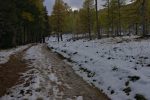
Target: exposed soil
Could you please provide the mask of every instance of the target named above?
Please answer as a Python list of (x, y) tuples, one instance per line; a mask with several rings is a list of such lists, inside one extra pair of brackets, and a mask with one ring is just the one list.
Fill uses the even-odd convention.
[(27, 65), (25, 62), (26, 61), (22, 59), (24, 53), (29, 47), (25, 49), (24, 50), (19, 52), (16, 54), (10, 56), (10, 58), (8, 62), (4, 64), (0, 64), (1, 68), (0, 66), (0, 97), (7, 93), (7, 90), (13, 86), (18, 85), (16, 84), (22, 83), (23, 80), (20, 79), (21, 73), (26, 72), (24, 71), (28, 70)]

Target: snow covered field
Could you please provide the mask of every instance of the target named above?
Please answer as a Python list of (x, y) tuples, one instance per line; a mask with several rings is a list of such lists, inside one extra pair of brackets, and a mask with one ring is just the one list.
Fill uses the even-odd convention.
[(5, 50), (1, 50), (0, 53), (0, 64), (2, 64), (8, 62), (10, 56), (16, 53), (17, 52), (21, 51), (29, 46), (27, 45), (23, 46), (20, 46), (16, 48)]
[(76, 72), (78, 74), (85, 80), (89, 83), (93, 84), (105, 93), (113, 100), (145, 100), (144, 97), (148, 100), (150, 100), (150, 46), (150, 40), (136, 40), (135, 41), (134, 36), (130, 37), (114, 38), (110, 38), (98, 40), (93, 40), (91, 41), (83, 39), (82, 40), (72, 41), (68, 40), (70, 37), (66, 38), (65, 37), (65, 41), (59, 43), (54, 40), (58, 40), (54, 37), (51, 37), (47, 42), (49, 47), (55, 51), (66, 57), (69, 62), (69, 63), (73, 64), (73, 68)]

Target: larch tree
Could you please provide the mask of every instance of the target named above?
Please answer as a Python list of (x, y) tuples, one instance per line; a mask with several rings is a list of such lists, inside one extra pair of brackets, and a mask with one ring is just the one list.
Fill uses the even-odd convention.
[(110, 29), (110, 24), (111, 26), (110, 21), (111, 21), (110, 18), (110, 0), (102, 0), (106, 2), (105, 3), (103, 6), (105, 7), (103, 8), (108, 10), (104, 12), (107, 12), (106, 16), (107, 20), (107, 23), (106, 21), (107, 25), (106, 24), (107, 28), (107, 35), (108, 37), (111, 36)]
[(55, 4), (54, 4), (52, 13), (51, 18), (51, 20), (53, 24), (52, 23), (53, 33), (54, 31), (57, 35), (58, 41), (60, 41), (60, 38), (62, 42), (63, 40), (63, 39), (62, 35), (65, 24), (66, 9), (66, 6), (64, 2), (62, 1), (64, 0), (55, 0)]
[(98, 39), (100, 39), (101, 38), (100, 31), (99, 19), (98, 8), (98, 2), (99, 1), (95, 0), (95, 4), (96, 14), (96, 22), (97, 34)]
[(147, 34), (148, 36), (147, 25), (147, 10), (148, 4), (148, 0), (144, 0), (140, 1), (141, 3), (141, 9), (142, 23), (142, 28), (143, 36), (144, 38)]
[(82, 7), (81, 12), (84, 12), (79, 14), (82, 14), (83, 23), (82, 21), (85, 31), (86, 32), (88, 32), (90, 41), (92, 38), (92, 32), (91, 34), (92, 30), (93, 18), (94, 4), (94, 0), (85, 0), (83, 5), (83, 9)]

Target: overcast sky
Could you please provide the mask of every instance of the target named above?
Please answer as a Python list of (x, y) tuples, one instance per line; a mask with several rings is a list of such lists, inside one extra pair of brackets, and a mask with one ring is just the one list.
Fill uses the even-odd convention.
[[(81, 8), (83, 4), (83, 1), (85, 0), (62, 0), (65, 2), (74, 9), (79, 8)], [(55, 0), (45, 0), (44, 4), (45, 4), (49, 13), (49, 15), (52, 11), (52, 10)], [(99, 5), (100, 5), (104, 4), (102, 2), (102, 0), (98, 0)], [(100, 6), (99, 7), (100, 9)]]
[[(62, 0), (65, 2), (74, 9), (78, 8), (78, 9), (82, 7), (83, 3), (84, 0)], [(55, 2), (55, 0), (45, 0), (44, 4), (45, 4), (49, 13), (49, 16), (51, 14), (53, 6)], [(99, 8), (102, 8), (103, 3), (104, 5), (104, 0), (97, 0), (98, 2)], [(126, 0), (127, 2), (131, 0)]]

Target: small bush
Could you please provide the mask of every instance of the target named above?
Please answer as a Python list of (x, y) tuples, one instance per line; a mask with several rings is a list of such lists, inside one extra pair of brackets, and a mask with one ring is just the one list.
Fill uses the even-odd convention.
[(91, 57), (90, 61), (94, 60), (92, 59)]
[(150, 64), (148, 64), (147, 67), (150, 67)]
[(118, 69), (115, 65), (112, 69), (114, 71), (118, 71)]
[(86, 68), (80, 67), (79, 69), (84, 72), (87, 73), (87, 77), (90, 77), (88, 78), (93, 77), (95, 76), (95, 72), (92, 72)]
[(125, 81), (125, 86), (129, 86), (129, 81), (127, 81), (126, 83)]
[(112, 58), (110, 57), (106, 58), (109, 60)]
[(131, 89), (132, 88), (128, 87), (122, 90), (127, 94), (125, 95), (129, 95), (131, 91)]
[(83, 61), (86, 63), (88, 63), (88, 61)]
[(116, 92), (113, 90), (111, 90), (111, 94), (114, 94)]
[(73, 54), (76, 55), (74, 54), (78, 54), (78, 52), (74, 52)]
[(127, 77), (131, 80), (130, 81), (134, 82), (140, 79), (140, 77), (138, 76), (129, 76)]
[(90, 77), (94, 77), (95, 76), (95, 72), (91, 73), (93, 72), (89, 72), (87, 73), (88, 75), (86, 76)]
[(137, 100), (147, 100), (144, 96), (140, 94), (136, 94), (134, 98)]

